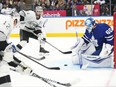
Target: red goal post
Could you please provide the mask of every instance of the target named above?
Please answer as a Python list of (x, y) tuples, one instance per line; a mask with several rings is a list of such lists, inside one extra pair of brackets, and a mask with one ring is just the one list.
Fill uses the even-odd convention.
[(114, 31), (114, 68), (116, 68), (116, 12), (114, 12), (113, 17), (114, 23), (113, 27)]

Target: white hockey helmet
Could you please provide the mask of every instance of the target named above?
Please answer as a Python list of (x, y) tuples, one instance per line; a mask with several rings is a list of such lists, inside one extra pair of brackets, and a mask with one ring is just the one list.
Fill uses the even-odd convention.
[(43, 12), (43, 8), (40, 6), (36, 6), (35, 11), (38, 12)]

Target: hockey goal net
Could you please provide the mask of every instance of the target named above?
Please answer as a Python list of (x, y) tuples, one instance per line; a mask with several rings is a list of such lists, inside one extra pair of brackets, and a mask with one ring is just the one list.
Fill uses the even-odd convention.
[(113, 17), (114, 23), (114, 27), (113, 25), (114, 31), (114, 68), (116, 68), (116, 12), (115, 11)]

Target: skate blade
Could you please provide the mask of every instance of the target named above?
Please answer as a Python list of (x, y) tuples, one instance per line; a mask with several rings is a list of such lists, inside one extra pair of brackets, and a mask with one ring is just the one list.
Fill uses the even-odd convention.
[(49, 56), (49, 53), (39, 53), (39, 56)]

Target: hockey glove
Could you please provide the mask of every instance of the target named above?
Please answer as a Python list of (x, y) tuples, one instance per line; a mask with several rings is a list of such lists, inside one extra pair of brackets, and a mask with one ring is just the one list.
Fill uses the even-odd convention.
[(16, 53), (17, 51), (15, 45), (12, 45), (12, 49), (13, 53)]
[(35, 25), (35, 30), (41, 30), (43, 28), (41, 26), (37, 25), (36, 27)]
[(41, 39), (44, 41), (46, 41), (46, 38)]
[(41, 30), (36, 30), (32, 32), (37, 35), (40, 33), (42, 33), (42, 31)]
[(41, 40), (46, 41), (46, 39), (42, 33), (40, 33), (39, 32), (38, 37), (39, 42)]
[(9, 63), (10, 62), (14, 60), (13, 58), (12, 45), (10, 43), (5, 49), (4, 51), (3, 60)]
[(27, 75), (31, 75), (31, 74), (33, 71), (30, 67), (24, 64), (24, 62), (21, 62), (20, 65), (19, 64), (16, 68), (16, 71), (20, 73), (20, 74)]

